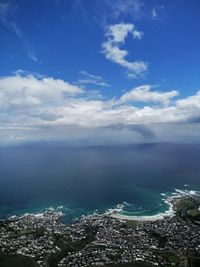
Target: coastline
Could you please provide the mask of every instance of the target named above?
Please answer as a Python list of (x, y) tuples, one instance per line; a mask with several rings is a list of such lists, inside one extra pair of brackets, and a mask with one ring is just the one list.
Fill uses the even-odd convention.
[[(166, 218), (173, 217), (175, 214), (175, 200), (174, 202), (175, 196), (171, 197), (169, 197), (165, 199), (161, 199), (168, 205), (168, 209), (164, 212), (152, 215), (140, 215), (142, 216), (134, 215), (127, 215), (120, 213), (120, 211), (116, 209), (111, 211), (108, 215), (110, 217), (116, 219), (130, 221), (140, 222), (155, 221), (162, 220)], [(176, 199), (181, 197), (182, 196), (177, 197), (176, 195)]]
[[(170, 200), (168, 210), (160, 214), (147, 216), (130, 216), (117, 214), (117, 209), (109, 214), (95, 214), (82, 217), (71, 225), (64, 225), (60, 220), (64, 213), (58, 209), (63, 209), (63, 206), (59, 206), (57, 210), (50, 208), (42, 213), (32, 214), (26, 214), (20, 217), (13, 217), (8, 220), (1, 223), (0, 232), (0, 242), (6, 252), (6, 260), (11, 257), (27, 257), (25, 258), (20, 258), (23, 263), (25, 259), (33, 259), (33, 264), (43, 267), (48, 263), (49, 266), (84, 266), (90, 266), (94, 265), (103, 266), (131, 266), (131, 264), (139, 267), (138, 263), (147, 263), (151, 266), (157, 265), (167, 266), (178, 265), (173, 263), (182, 263), (182, 256), (185, 256), (185, 242), (181, 241), (186, 239), (187, 245), (190, 241), (192, 235), (193, 241), (190, 247), (194, 253), (199, 245), (199, 226), (195, 224), (190, 220), (183, 220), (179, 207), (183, 204), (182, 210), (185, 210), (191, 202), (184, 202), (189, 198), (183, 198), (182, 202), (178, 201), (181, 197), (170, 198), (166, 196), (165, 202)], [(169, 212), (176, 212), (176, 207), (178, 212), (174, 217), (169, 218)], [(195, 204), (197, 208), (200, 206), (200, 199)], [(120, 205), (118, 212), (123, 212), (123, 207)], [(137, 223), (128, 223), (129, 220), (139, 221)], [(121, 218), (128, 219), (122, 222)], [(23, 264), (23, 266), (29, 266), (29, 264)], [(116, 219), (109, 219), (114, 216)], [(189, 199), (195, 200), (195, 197)], [(162, 219), (166, 217), (166, 221)], [(149, 266), (141, 264), (141, 266)], [(16, 266), (21, 266), (21, 263)]]
[(164, 213), (160, 213), (153, 215), (144, 215), (140, 216), (134, 215), (126, 215), (119, 212), (123, 210), (120, 210), (116, 209), (111, 211), (108, 215), (110, 217), (116, 219), (129, 221), (142, 222), (155, 221), (162, 220), (166, 218), (170, 218), (176, 215), (176, 204), (179, 199), (183, 197), (192, 195), (193, 196), (199, 196), (199, 192), (198, 191), (190, 190), (185, 190), (175, 189), (175, 192), (172, 192), (170, 196), (166, 197), (168, 196), (164, 193), (160, 194), (165, 197), (167, 198), (162, 199), (168, 206), (169, 207)]
[[(167, 204), (168, 208), (166, 210), (156, 214), (151, 215), (147, 215), (143, 214), (144, 215), (130, 214), (123, 214), (124, 210), (123, 211), (124, 207), (123, 204), (118, 204), (116, 208), (114, 208), (110, 209), (103, 213), (96, 213), (96, 210), (94, 213), (88, 214), (83, 214), (79, 216), (81, 217), (77, 217), (69, 222), (65, 222), (65, 219), (63, 221), (64, 224), (68, 224), (73, 223), (73, 221), (78, 219), (82, 217), (92, 217), (96, 216), (100, 217), (104, 217), (104, 216), (120, 220), (122, 220), (140, 222), (156, 221), (161, 220), (172, 217), (175, 215), (176, 211), (176, 204), (179, 199), (185, 196), (196, 195), (196, 196), (200, 196), (200, 192), (199, 191), (189, 190), (185, 190), (175, 189), (173, 192), (161, 193), (162, 199), (160, 200)], [(8, 219), (16, 219), (25, 217), (30, 215), (31, 216), (39, 217), (43, 215), (44, 213), (48, 211), (52, 211), (59, 212), (61, 216), (59, 216), (63, 218), (68, 215), (68, 209), (66, 209), (64, 205), (60, 205), (56, 207), (50, 207), (43, 210), (40, 209), (38, 212), (27, 212), (21, 215), (10, 215), (9, 217), (5, 218), (1, 218), (1, 221)]]

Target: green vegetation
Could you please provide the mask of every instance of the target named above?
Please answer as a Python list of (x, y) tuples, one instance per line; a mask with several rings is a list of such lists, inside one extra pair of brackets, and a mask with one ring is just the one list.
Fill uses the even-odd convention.
[(33, 237), (37, 238), (43, 236), (44, 232), (44, 228), (31, 229), (25, 228), (27, 229), (22, 229), (19, 234), (22, 235), (33, 235)]
[(31, 259), (21, 255), (9, 255), (5, 253), (0, 252), (0, 267), (38, 267), (38, 265)]
[(121, 259), (121, 253), (119, 253), (115, 255), (110, 255), (109, 257), (112, 261), (116, 261), (120, 259)]
[(32, 229), (25, 229), (21, 230), (20, 234), (21, 232), (21, 235), (31, 235), (35, 233), (36, 231)]
[(178, 258), (177, 254), (171, 251), (155, 251), (153, 252), (159, 256), (162, 256), (171, 266), (173, 263), (173, 266), (181, 266), (181, 260)]
[(191, 209), (187, 211), (187, 215), (194, 218), (200, 216), (200, 211), (197, 209)]
[(177, 214), (183, 218), (188, 218), (194, 220), (200, 220), (200, 213), (199, 209), (200, 205), (200, 199), (196, 197), (190, 196), (191, 197), (186, 197), (182, 198), (175, 203), (175, 206)]
[(127, 227), (130, 228), (135, 228), (138, 224), (138, 222), (136, 221), (127, 221)]
[(151, 233), (152, 237), (153, 237), (158, 241), (159, 245), (159, 247), (164, 247), (167, 242), (167, 237), (165, 236), (160, 235), (162, 234), (155, 232), (153, 232)]

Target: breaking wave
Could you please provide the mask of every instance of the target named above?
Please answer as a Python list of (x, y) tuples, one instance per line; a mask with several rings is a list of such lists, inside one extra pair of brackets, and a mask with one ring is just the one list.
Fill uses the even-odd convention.
[[(122, 219), (123, 219), (123, 217), (127, 219), (129, 218), (138, 219), (143, 219), (148, 220), (148, 218), (153, 220), (154, 219), (160, 219), (166, 217), (170, 217), (174, 216), (175, 213), (173, 209), (173, 200), (181, 197), (194, 195), (192, 196), (200, 196), (200, 191), (183, 189), (185, 190), (175, 188), (172, 192), (168, 192), (162, 193), (160, 194), (162, 203), (158, 203), (162, 206), (164, 205), (162, 204), (166, 204), (166, 208), (165, 211), (159, 212), (155, 214), (150, 215), (148, 214), (149, 210), (141, 209), (138, 210), (134, 204), (125, 202), (118, 204), (115, 208), (107, 210), (106, 214), (115, 214), (116, 219), (118, 217)], [(128, 209), (132, 208), (132, 211), (127, 211), (127, 207)], [(184, 187), (188, 187), (190, 185), (184, 185)]]
[(174, 199), (179, 198), (185, 196), (200, 196), (200, 191), (192, 190), (188, 189), (189, 185), (184, 185), (185, 189), (181, 189), (175, 188), (173, 191), (160, 193), (160, 199), (159, 197), (160, 203), (156, 204), (158, 209), (163, 210), (154, 213), (151, 209), (152, 207), (145, 208), (136, 204), (127, 202), (123, 202), (118, 204), (114, 207), (107, 210), (105, 212), (98, 210), (91, 211), (89, 214), (86, 210), (73, 207), (68, 207), (61, 205), (54, 207), (50, 207), (41, 211), (30, 213), (26, 213), (21, 216), (12, 215), (8, 218), (13, 219), (19, 217), (30, 216), (28, 215), (39, 217), (43, 215), (47, 211), (52, 211), (59, 212), (60, 216), (64, 219), (64, 223), (69, 223), (80, 218), (84, 216), (101, 215), (110, 215), (112, 214), (119, 215), (119, 218), (125, 218), (143, 219), (148, 220), (148, 218), (153, 220), (154, 219), (159, 219), (167, 216), (168, 217), (174, 216), (173, 203), (172, 205)]

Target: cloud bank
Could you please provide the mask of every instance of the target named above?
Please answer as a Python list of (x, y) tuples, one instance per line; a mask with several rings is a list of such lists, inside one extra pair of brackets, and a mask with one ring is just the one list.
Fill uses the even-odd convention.
[[(0, 112), (1, 134), (9, 130), (12, 134), (9, 135), (11, 139), (20, 140), (23, 136), (16, 137), (16, 128), (25, 133), (30, 132), (30, 129), (51, 129), (52, 133), (51, 138), (59, 138), (60, 133), (56, 136), (61, 128), (63, 139), (71, 134), (71, 138), (78, 135), (77, 130), (90, 136), (89, 131), (94, 133), (93, 137), (106, 134), (111, 137), (116, 135), (116, 139), (121, 139), (123, 134), (133, 136), (142, 136), (142, 138), (156, 138), (162, 132), (157, 125), (185, 125), (197, 124), (200, 119), (200, 90), (194, 95), (185, 98), (181, 98), (176, 90), (166, 91), (156, 90), (152, 85), (144, 85), (128, 90), (118, 98), (112, 98), (98, 97), (92, 94), (91, 97), (89, 91), (69, 82), (51, 77), (40, 77), (36, 75), (18, 72), (10, 76), (0, 77)], [(125, 136), (126, 141), (131, 139)], [(47, 133), (44, 137), (48, 139)], [(190, 130), (191, 135), (195, 134)]]
[[(60, 79), (56, 79), (52, 77), (38, 77), (37, 75), (18, 72), (10, 76), (0, 77), (0, 108), (1, 112), (0, 117), (2, 123), (2, 117), (5, 125), (10, 125), (10, 119), (18, 123), (19, 119), (23, 116), (20, 126), (41, 125), (44, 123), (50, 124), (63, 126), (70, 125), (79, 125), (87, 127), (93, 127), (106, 126), (116, 124), (135, 124), (173, 122), (188, 122), (197, 118), (200, 114), (200, 90), (195, 95), (184, 98), (178, 98), (179, 93), (175, 90), (167, 91), (156, 90), (152, 85), (143, 85), (128, 90), (118, 98), (108, 98), (96, 96), (85, 89), (66, 81)], [(9, 115), (14, 113), (14, 117)]]

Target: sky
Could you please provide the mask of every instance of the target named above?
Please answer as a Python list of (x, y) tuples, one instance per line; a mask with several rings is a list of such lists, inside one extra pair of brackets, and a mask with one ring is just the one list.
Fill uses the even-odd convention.
[(0, 144), (14, 144), (24, 142), (47, 141), (63, 141), (72, 144), (111, 144), (151, 142), (200, 142), (200, 0), (194, 0), (48, 0), (0, 0)]

